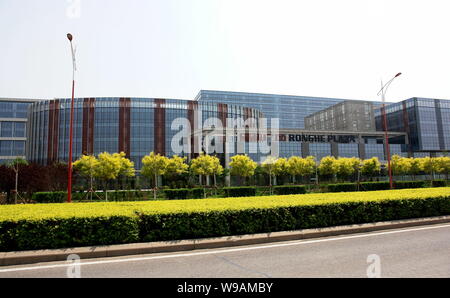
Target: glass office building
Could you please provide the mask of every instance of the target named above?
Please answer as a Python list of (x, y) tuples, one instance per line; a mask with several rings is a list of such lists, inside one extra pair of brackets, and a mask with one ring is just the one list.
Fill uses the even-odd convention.
[[(374, 114), (377, 131), (343, 129), (303, 129), (305, 116), (346, 100), (338, 99), (215, 91), (200, 91), (195, 100), (144, 98), (75, 98), (73, 150), (73, 160), (84, 154), (98, 154), (102, 152), (125, 152), (139, 170), (142, 157), (152, 151), (168, 156), (176, 154), (190, 158), (202, 150), (193, 148), (206, 138), (214, 127), (225, 126), (227, 119), (255, 119), (279, 117), (279, 131), (268, 129), (266, 139), (259, 136), (255, 140), (248, 129), (233, 129), (234, 144), (229, 151), (218, 152), (226, 166), (229, 156), (245, 153), (260, 163), (269, 153), (260, 151), (261, 140), (269, 147), (274, 139), (279, 144), (277, 155), (281, 157), (300, 156), (315, 156), (318, 161), (324, 156), (369, 158), (376, 157), (381, 161), (386, 160), (382, 122), (380, 110), (376, 109)], [(25, 155), (29, 161), (44, 164), (68, 160), (70, 99), (54, 99), (35, 102), (28, 106), (28, 123), (25, 129), (26, 120), (22, 105), (4, 106), (3, 115), (15, 118), (1, 118), (0, 135), (1, 152), (6, 156), (24, 156), (25, 132), (29, 132)], [(387, 109), (390, 150), (391, 155), (411, 156), (438, 155), (450, 150), (450, 100), (412, 98), (399, 103), (387, 104)], [(178, 119), (185, 119), (189, 124), (189, 131), (178, 141), (182, 129)], [(182, 151), (174, 149), (174, 144), (183, 147)], [(207, 127), (201, 126), (213, 118)]]
[(280, 118), (279, 127), (289, 129), (304, 129), (304, 118), (311, 114), (327, 108), (341, 102), (345, 101), (346, 99), (329, 98), (319, 97), (295, 96), (286, 95), (264, 94), (254, 93), (236, 92), (201, 90), (195, 98), (196, 101), (211, 101), (221, 103), (240, 105), (257, 109), (261, 111), (266, 118)]
[[(388, 131), (393, 131), (406, 132), (409, 138), (409, 154), (413, 156), (420, 156), (441, 155), (450, 150), (450, 100), (423, 98), (411, 98), (400, 102), (386, 106), (386, 112)], [(384, 130), (382, 110), (380, 108), (375, 114), (377, 130)]]
[(0, 164), (7, 163), (16, 158), (25, 158), (25, 152), (26, 138), (27, 110), (29, 105), (38, 100), (28, 99), (18, 99), (0, 98)]
[(279, 126), (281, 128), (303, 129), (305, 127), (304, 118), (309, 115), (329, 107), (337, 103), (344, 101), (344, 99), (316, 97), (282, 95), (253, 93), (237, 92), (219, 91), (201, 90), (194, 100), (201, 101), (209, 101), (246, 106), (260, 110), (267, 119), (276, 118), (280, 119)]
[[(151, 152), (159, 153), (167, 156), (177, 155), (186, 155), (186, 152), (174, 152), (172, 144), (173, 137), (180, 132), (179, 119), (186, 119), (189, 123), (191, 131), (181, 139), (178, 145), (185, 145), (190, 141), (185, 138), (190, 137), (198, 123), (202, 124), (209, 118), (220, 119), (224, 124), (227, 118), (253, 118), (257, 119), (262, 116), (259, 111), (246, 107), (210, 102), (197, 102), (190, 100), (144, 98), (76, 98), (74, 104), (73, 141), (73, 160), (84, 154), (98, 154), (102, 152), (125, 152), (130, 159), (134, 162), (137, 169), (141, 168), (141, 158)], [(31, 105), (28, 111), (28, 128), (30, 132), (27, 145), (27, 157), (30, 161), (45, 164), (68, 160), (70, 105), (71, 99), (57, 99), (38, 102)]]

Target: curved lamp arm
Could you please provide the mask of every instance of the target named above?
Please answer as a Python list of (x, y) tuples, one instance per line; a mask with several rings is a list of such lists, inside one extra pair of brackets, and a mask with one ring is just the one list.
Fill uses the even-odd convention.
[(403, 73), (399, 72), (401, 73), (398, 73), (390, 80), (383, 86), (382, 87), (378, 93), (377, 92), (378, 97), (380, 94), (383, 94), (383, 98), (389, 86), (393, 81), (393, 80), (398, 77)]

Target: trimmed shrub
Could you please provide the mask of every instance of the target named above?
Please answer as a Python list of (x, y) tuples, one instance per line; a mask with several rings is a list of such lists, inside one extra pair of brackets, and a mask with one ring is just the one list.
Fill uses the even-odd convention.
[(305, 194), (307, 191), (306, 186), (302, 185), (287, 185), (283, 186), (274, 186), (273, 189), (275, 194), (280, 195), (299, 194)]
[(172, 200), (180, 200), (187, 199), (190, 192), (190, 190), (185, 188), (183, 189), (165, 189), (164, 192), (166, 196), (167, 199)]
[(384, 181), (382, 182), (364, 182), (360, 183), (360, 190), (369, 191), (384, 190), (388, 190), (390, 189), (390, 185), (389, 182), (384, 182)]
[(101, 245), (121, 244), (135, 242), (139, 240), (138, 222), (136, 217), (124, 216), (112, 216), (110, 217), (78, 217), (51, 219), (33, 220), (21, 220), (17, 222), (0, 222), (0, 251), (8, 251), (46, 249), (72, 247), (80, 246)]
[(407, 189), (356, 193), (314, 194), (294, 195), (278, 197), (270, 196), (179, 201), (155, 201), (151, 202), (117, 203), (39, 204), (9, 205), (0, 206), (0, 251), (10, 251), (81, 246), (104, 245), (149, 241), (189, 239), (235, 235), (321, 227), (422, 217), (450, 215), (450, 188), (425, 188), (412, 190)]
[(256, 187), (224, 187), (223, 189), (227, 197), (244, 197), (255, 196), (256, 194)]
[(357, 191), (357, 185), (354, 183), (339, 183), (337, 184), (328, 184), (327, 186), (327, 190), (330, 192), (346, 192)]
[(290, 230), (325, 227), (412, 218), (436, 216), (450, 214), (450, 195), (445, 197), (439, 197), (423, 199), (412, 199), (349, 202), (342, 203), (311, 205), (303, 205), (263, 209), (257, 208), (251, 208), (240, 210), (233, 210), (187, 213), (163, 214), (142, 214), (140, 218), (140, 241), (156, 241), (189, 239), (272, 232)]
[(108, 200), (111, 201), (132, 201), (141, 200), (143, 197), (143, 192), (139, 191), (131, 190), (116, 190), (118, 191), (113, 191), (109, 192), (108, 190)]
[[(147, 191), (120, 190), (116, 191), (108, 191), (108, 201), (138, 201), (144, 199), (145, 194), (150, 193)], [(65, 203), (67, 200), (67, 192), (58, 191), (60, 192), (38, 192), (33, 194), (32, 198), (35, 202), (40, 203)], [(72, 201), (90, 201), (90, 194), (86, 192), (72, 192)], [(104, 193), (100, 192), (92, 195), (93, 201), (104, 201)]]
[(447, 185), (447, 181), (443, 180), (433, 180), (432, 183), (432, 187), (446, 187)]
[(195, 199), (200, 199), (204, 197), (204, 189), (202, 188), (194, 188), (190, 189), (190, 198)]
[[(359, 190), (363, 191), (389, 190), (390, 186), (389, 182), (382, 181), (384, 182), (361, 182)], [(357, 191), (357, 183), (339, 183), (337, 184), (329, 184), (326, 189), (330, 192), (346, 192)], [(426, 187), (426, 181), (394, 181), (394, 189), (417, 188), (421, 188)]]
[(424, 181), (395, 181), (394, 183), (394, 187), (395, 189), (414, 188), (422, 188), (426, 187), (426, 182)]
[(32, 195), (32, 200), (38, 203), (59, 203), (66, 202), (67, 200), (67, 193), (65, 192), (60, 191), (58, 192), (37, 192)]

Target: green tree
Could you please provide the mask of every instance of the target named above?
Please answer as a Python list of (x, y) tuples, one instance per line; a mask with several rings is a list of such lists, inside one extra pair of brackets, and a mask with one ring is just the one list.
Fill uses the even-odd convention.
[(189, 171), (189, 166), (186, 162), (187, 157), (181, 157), (177, 155), (175, 155), (168, 159), (168, 162), (165, 175), (164, 175), (168, 180), (172, 180), (172, 182), (176, 181), (179, 177), (181, 177)]
[(349, 158), (348, 158), (343, 157), (336, 160), (337, 168), (337, 175), (338, 175), (344, 180), (352, 176), (359, 171), (360, 166), (361, 162), (360, 159), (355, 157)]
[(249, 156), (245, 155), (236, 155), (232, 157), (231, 156), (231, 160), (229, 164), (230, 168), (230, 174), (236, 176), (241, 177), (244, 179), (244, 183), (246, 178), (254, 175), (256, 167), (257, 167), (257, 163), (252, 160)]
[[(214, 187), (218, 186), (217, 185), (217, 175), (221, 175), (224, 170), (220, 163), (220, 159), (215, 156), (205, 154), (201, 154), (196, 158), (191, 161), (191, 169), (193, 173), (200, 176), (200, 182), (202, 186), (201, 176), (206, 176), (207, 180), (207, 185), (209, 185), (209, 176), (213, 176), (214, 183)], [(206, 196), (206, 193), (204, 189), (204, 196)]]
[(409, 158), (402, 157), (398, 155), (393, 155), (391, 161), (391, 169), (394, 176), (400, 176), (408, 174), (410, 170), (411, 165), (410, 160)]
[(141, 174), (146, 177), (154, 180), (154, 189), (153, 191), (155, 201), (156, 199), (158, 184), (158, 176), (165, 175), (169, 162), (168, 158), (159, 154), (154, 154), (156, 153), (152, 152), (150, 154), (143, 157), (142, 162)]
[(314, 174), (316, 165), (315, 160), (313, 156), (309, 156), (305, 158), (302, 158), (298, 156), (291, 156), (288, 160), (288, 172), (293, 178), (293, 183), (297, 182), (296, 181), (295, 177), (297, 176), (301, 176), (302, 178), (306, 176), (309, 176)]
[[(276, 177), (280, 177), (285, 175), (288, 174), (288, 168), (289, 168), (287, 159), (285, 158), (278, 158), (273, 165), (273, 173), (275, 176)], [(278, 184), (283, 184), (279, 182), (278, 182)]]
[(412, 179), (415, 180), (416, 175), (423, 171), (421, 159), (419, 158), (411, 158), (413, 157), (409, 158), (409, 165), (408, 175), (410, 175), (414, 178)]
[(121, 153), (114, 153), (113, 156), (115, 158), (119, 161), (120, 165), (119, 174), (118, 173), (119, 176), (128, 177), (134, 177), (135, 175), (135, 171), (134, 164), (130, 159), (126, 158), (126, 154), (123, 152), (119, 152)]
[(331, 156), (327, 156), (322, 158), (318, 167), (318, 172), (319, 170), (320, 175), (324, 176), (335, 177), (339, 169), (336, 158)]
[(89, 179), (90, 189), (89, 187), (88, 194), (90, 195), (90, 199), (92, 200), (92, 196), (94, 192), (94, 178), (96, 169), (98, 166), (99, 162), (95, 156), (93, 155), (82, 155), (80, 158), (73, 163), (73, 168), (83, 176)]
[(268, 156), (261, 164), (262, 169), (268, 174), (269, 178), (269, 182), (270, 194), (272, 194), (272, 179), (275, 174), (274, 173), (275, 162), (277, 161), (277, 158), (276, 158), (272, 156)]
[(224, 171), (224, 169), (220, 163), (220, 162), (219, 158), (215, 157), (216, 156), (211, 156), (212, 160), (213, 175), (214, 181), (214, 187), (217, 187), (217, 177), (218, 175), (222, 175)]
[(108, 200), (107, 193), (107, 189), (108, 181), (112, 180), (117, 179), (122, 167), (121, 161), (114, 155), (107, 152), (103, 152), (98, 155), (98, 163), (95, 168), (94, 177), (99, 179), (103, 181), (103, 188), (106, 200)]
[(302, 158), (298, 156), (291, 156), (288, 160), (287, 162), (288, 166), (287, 172), (292, 176), (292, 181), (295, 185), (296, 181), (296, 176), (297, 176), (301, 175), (303, 163), (303, 158)]
[(367, 159), (362, 162), (361, 169), (361, 174), (367, 177), (371, 178), (374, 176), (379, 174), (381, 170), (381, 164), (378, 159), (377, 157), (372, 157), (374, 158)]
[(19, 173), (20, 169), (21, 166), (28, 165), (28, 163), (25, 159), (21, 158), (17, 158), (13, 160), (8, 164), (8, 167), (14, 171), (15, 175), (15, 180), (14, 199), (14, 204), (17, 204), (18, 190)]
[(214, 173), (214, 159), (212, 156), (205, 154), (201, 153), (197, 158), (191, 160), (191, 164), (190, 167), (194, 174), (199, 176), (199, 180), (201, 185), (203, 185), (202, 180), (202, 176), (205, 176), (207, 181), (206, 180), (207, 187), (209, 184), (209, 176), (213, 175)]
[(438, 157), (440, 158), (436, 158), (437, 165), (436, 167), (436, 171), (437, 173), (445, 175), (445, 179), (448, 180), (448, 178), (450, 171), (450, 157)]
[(134, 164), (130, 159), (126, 158), (126, 154), (123, 152), (119, 152), (121, 153), (114, 153), (113, 156), (115, 158), (119, 161), (120, 165), (120, 169), (118, 175), (118, 179), (119, 177), (122, 181), (122, 185), (124, 179), (135, 176), (135, 171)]
[(436, 159), (437, 158), (426, 157), (422, 157), (421, 160), (423, 170), (425, 173), (430, 175), (432, 181), (434, 180), (434, 176), (438, 169), (438, 163)]

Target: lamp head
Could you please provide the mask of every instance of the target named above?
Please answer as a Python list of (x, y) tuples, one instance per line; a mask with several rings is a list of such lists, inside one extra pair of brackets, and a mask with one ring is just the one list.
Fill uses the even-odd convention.
[(400, 72), (396, 74), (395, 77), (397, 77), (401, 75), (403, 73)]
[(68, 38), (70, 42), (72, 41), (73, 37), (69, 32), (67, 35), (67, 39)]

